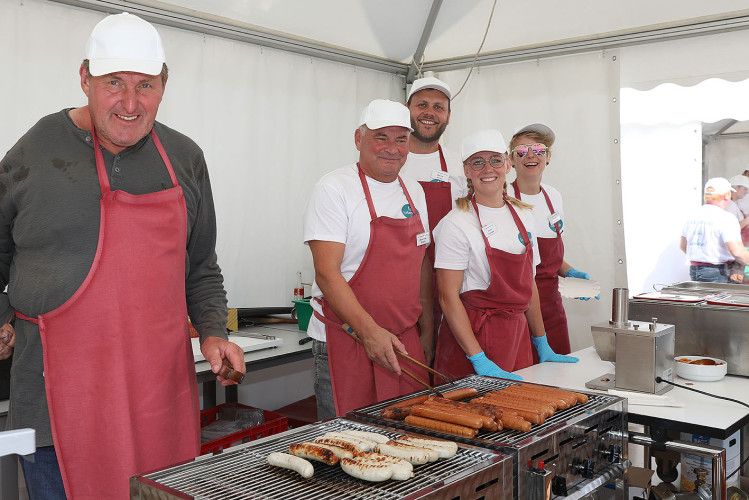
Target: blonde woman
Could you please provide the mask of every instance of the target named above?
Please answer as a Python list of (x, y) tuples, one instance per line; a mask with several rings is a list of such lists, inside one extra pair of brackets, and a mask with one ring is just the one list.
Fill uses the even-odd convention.
[(535, 268), (539, 261), (530, 206), (506, 195), (506, 176), (511, 168), (506, 143), (500, 132), (493, 130), (482, 130), (463, 140), (462, 158), (469, 189), (469, 197), (457, 200), (457, 206), (441, 222), (435, 230), (436, 254), (435, 263), (439, 292), (439, 301), (444, 313), (437, 344), (435, 369), (457, 379), (473, 373), (517, 380), (519, 376), (508, 373), (532, 365), (532, 343), (542, 361), (576, 362), (577, 358), (555, 354), (547, 343), (534, 278)]

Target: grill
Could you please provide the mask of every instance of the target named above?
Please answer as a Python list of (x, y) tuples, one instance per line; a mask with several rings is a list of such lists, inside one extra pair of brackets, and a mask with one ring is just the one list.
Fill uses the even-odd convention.
[(356, 479), (343, 472), (340, 467), (314, 462), (315, 472), (312, 478), (306, 480), (294, 472), (269, 466), (266, 458), (273, 451), (287, 452), (290, 444), (312, 440), (327, 432), (346, 430), (361, 430), (377, 432), (394, 438), (405, 433), (339, 418), (308, 425), (225, 450), (223, 453), (198, 457), (192, 461), (163, 470), (130, 477), (131, 499), (220, 499), (225, 500), (246, 499), (423, 499), (476, 500), (484, 498), (512, 499), (512, 458), (496, 451), (479, 448), (461, 443), (454, 457), (414, 467), (414, 477), (405, 481), (367, 482)]
[[(459, 437), (410, 426), (401, 421), (380, 417), (380, 409), (396, 402), (411, 398), (413, 394), (352, 411), (346, 417), (352, 420), (373, 423), (434, 437), (447, 438), (463, 443), (499, 451), (514, 458), (513, 475), (513, 487), (515, 498), (529, 498), (530, 482), (534, 477), (529, 470), (529, 461), (535, 466), (540, 461), (544, 461), (544, 469), (551, 472), (552, 492), (555, 496), (581, 497), (613, 481), (618, 495), (627, 495), (626, 484), (629, 462), (627, 458), (627, 400), (624, 398), (585, 392), (590, 401), (564, 410), (558, 410), (541, 425), (536, 425), (528, 432), (507, 429), (494, 432), (480, 431), (475, 438)], [(516, 383), (510, 381), (474, 375), (437, 388), (441, 391), (472, 387), (477, 389), (480, 395), (490, 391), (500, 390)]]

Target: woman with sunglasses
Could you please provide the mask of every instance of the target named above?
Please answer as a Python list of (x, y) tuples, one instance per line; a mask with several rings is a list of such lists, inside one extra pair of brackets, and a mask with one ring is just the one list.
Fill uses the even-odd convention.
[(546, 341), (534, 277), (536, 266), (540, 261), (536, 248), (534, 221), (530, 206), (506, 195), (506, 176), (511, 166), (505, 141), (500, 132), (493, 130), (484, 130), (467, 137), (462, 143), (462, 158), (470, 195), (455, 201), (458, 206), (446, 215), (434, 231), (436, 246), (435, 266), (443, 318), (436, 348), (435, 369), (452, 377), (459, 378), (473, 373), (517, 380), (521, 378), (509, 372), (532, 365), (532, 342), (542, 361), (558, 361), (575, 362), (578, 358), (556, 355)]
[[(538, 240), (538, 250), (541, 262), (537, 265), (535, 279), (540, 299), (542, 317), (549, 344), (554, 351), (561, 354), (567, 354), (571, 352), (566, 316), (558, 286), (558, 276), (590, 279), (588, 273), (576, 270), (564, 260), (564, 248), (562, 237), (564, 218), (561, 195), (556, 189), (542, 182), (543, 173), (551, 158), (551, 148), (555, 140), (555, 133), (546, 125), (536, 123), (524, 127), (514, 134), (510, 142), (512, 164), (516, 172), (516, 178), (510, 191), (516, 198), (534, 207), (533, 212)], [(534, 363), (539, 361), (534, 354)]]

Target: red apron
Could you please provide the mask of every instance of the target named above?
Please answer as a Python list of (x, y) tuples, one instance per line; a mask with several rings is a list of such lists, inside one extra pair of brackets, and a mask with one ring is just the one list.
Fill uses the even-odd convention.
[[(745, 247), (749, 247), (749, 225), (745, 226), (745, 227), (741, 228), (741, 234), (742, 242)], [(747, 214), (745, 214), (740, 210), (741, 216), (742, 214), (742, 219), (747, 217)]]
[[(451, 186), (451, 182), (433, 181), (419, 181), (425, 193), (430, 229), (430, 244), (426, 251), (431, 263), (434, 266), (435, 252), (435, 246), (433, 234), (433, 230), (442, 219), (452, 209)], [(438, 294), (436, 274), (433, 274), (433, 292), (434, 296), (433, 305), (433, 312), (435, 333), (437, 333), (442, 317), (442, 313), (438, 298)], [(441, 168), (442, 172), (447, 172), (447, 164), (441, 146), (438, 146)]]
[[(532, 297), (533, 250), (526, 230), (512, 205), (506, 202), (525, 245), (525, 253), (514, 254), (491, 247), (485, 233), (481, 231), (485, 243), (486, 253), (491, 273), (490, 284), (486, 290), (473, 290), (462, 293), (460, 297), (468, 315), (475, 336), (488, 358), (507, 371), (514, 371), (532, 365), (532, 347), (525, 314)], [(442, 322), (438, 339), (435, 361), (435, 369), (451, 377), (461, 378), (476, 372), (452, 333), (448, 322), (445, 317)], [(481, 226), (478, 208), (474, 198), (472, 203)]]
[[(408, 355), (424, 363), (425, 357), (420, 343), (417, 322), (422, 310), (420, 302), (420, 277), (425, 250), (424, 245), (417, 246), (417, 235), (424, 231), (420, 217), (400, 176), (399, 181), (414, 216), (404, 219), (377, 217), (364, 172), (359, 168), (359, 174), (371, 216), (369, 245), (359, 267), (348, 283), (362, 307), (369, 313), (378, 325), (396, 335), (404, 345)], [(314, 313), (326, 326), (326, 338), (333, 393), (337, 416), (343, 416), (349, 411), (387, 399), (414, 392), (424, 388), (405, 375), (399, 376), (369, 360), (363, 347), (342, 330), (342, 323), (325, 298), (321, 299), (323, 316)], [(407, 370), (423, 380), (427, 380), (427, 371), (406, 361)]]
[[(548, 342), (553, 351), (558, 354), (567, 354), (571, 352), (566, 314), (559, 289), (558, 278), (558, 272), (562, 265), (564, 258), (564, 247), (561, 232), (560, 222), (555, 222), (555, 230), (557, 234), (556, 238), (537, 238), (540, 263), (536, 268), (536, 283), (539, 295), (540, 306)], [(548, 207), (551, 214), (556, 213), (549, 197), (545, 190), (541, 186), (541, 191), (545, 198)], [(517, 199), (521, 200), (521, 194), (516, 180), (512, 184)], [(534, 364), (540, 363), (536, 349), (532, 350)]]
[(111, 190), (98, 140), (92, 130), (97, 169), (102, 195), (100, 202), (101, 218), (97, 250), (91, 269), (79, 289), (63, 305), (34, 319), (18, 315), (38, 323), (43, 347), (45, 384), (53, 438), (67, 497), (73, 499), (129, 498), (129, 476), (191, 459), (199, 454), (199, 405), (193, 355), (189, 339), (185, 294), (185, 255), (187, 228), (186, 204), (172, 167), (156, 134), (150, 133), (173, 182), (173, 188), (149, 194), (137, 195)]

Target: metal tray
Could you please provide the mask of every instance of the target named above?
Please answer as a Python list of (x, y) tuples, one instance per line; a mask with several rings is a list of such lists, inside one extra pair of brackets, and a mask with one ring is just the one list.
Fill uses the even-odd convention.
[(749, 307), (749, 293), (732, 293), (728, 294), (724, 294), (712, 298), (707, 300), (707, 304), (712, 305), (732, 306), (743, 307)]

